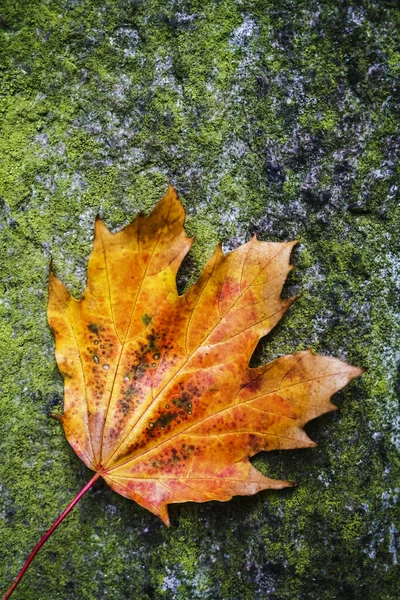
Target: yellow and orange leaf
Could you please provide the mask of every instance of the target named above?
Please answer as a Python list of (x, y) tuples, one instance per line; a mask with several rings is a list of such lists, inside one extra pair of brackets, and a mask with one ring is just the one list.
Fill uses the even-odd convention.
[(293, 485), (288, 482), (266, 478), (250, 464), (249, 457), (263, 450), (315, 447), (302, 428), (308, 421), (336, 408), (330, 401), (331, 395), (363, 372), (334, 358), (314, 355), (309, 351), (282, 357), (261, 368), (249, 368), (249, 361), (259, 339), (270, 331), (294, 301), (280, 298), (282, 287), (290, 268), (290, 255), (295, 242), (275, 243), (261, 242), (254, 238), (226, 256), (219, 245), (196, 284), (180, 297), (175, 284), (177, 271), (193, 240), (187, 237), (183, 228), (185, 213), (172, 186), (148, 217), (140, 216), (118, 233), (110, 233), (101, 220), (96, 219), (94, 247), (90, 257), (86, 290), (80, 300), (74, 299), (59, 280), (51, 274), (48, 318), (56, 339), (56, 359), (65, 382), (64, 414), (60, 416), (68, 441), (88, 468), (98, 472), (115, 491), (134, 500), (169, 524), (167, 504), (187, 501), (228, 500), (234, 495), (250, 495), (267, 488), (277, 489)]

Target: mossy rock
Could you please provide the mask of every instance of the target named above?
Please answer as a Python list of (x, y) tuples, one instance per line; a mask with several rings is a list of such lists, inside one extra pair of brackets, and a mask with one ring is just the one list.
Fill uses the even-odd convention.
[(396, 2), (376, 0), (321, 1), (259, 0), (170, 1), (160, 0), (3, 0), (0, 12), (0, 66), (1, 322), (0, 439), (1, 449), (0, 578), (6, 589), (32, 548), (91, 475), (70, 448), (58, 423), (47, 416), (62, 406), (62, 380), (55, 363), (53, 338), (46, 322), (47, 284), (50, 258), (58, 275), (76, 296), (83, 290), (95, 215), (100, 214), (110, 228), (119, 229), (141, 211), (147, 213), (173, 182), (188, 212), (187, 230), (197, 241), (180, 274), (180, 290), (195, 280), (219, 239), (227, 252), (257, 233), (262, 240), (301, 240), (293, 255), (294, 267), (284, 294), (302, 294), (280, 325), (257, 347), (254, 364), (309, 347), (367, 369), (367, 373), (333, 398), (341, 409), (310, 423), (306, 432), (320, 445), (316, 449), (261, 454), (253, 462), (266, 475), (299, 481), (299, 488), (220, 503), (173, 505), (170, 510), (172, 525), (169, 530), (155, 517), (98, 482), (40, 552), (14, 596), (15, 600), (169, 599), (258, 600), (263, 598), (316, 600), (351, 599), (392, 600), (398, 597), (398, 557), (397, 553), (399, 458), (399, 256), (400, 242), (398, 113), (400, 13)]

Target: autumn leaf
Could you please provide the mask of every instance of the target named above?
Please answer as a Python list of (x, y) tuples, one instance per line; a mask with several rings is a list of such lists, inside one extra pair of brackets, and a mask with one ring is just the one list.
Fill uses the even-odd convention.
[(48, 313), (49, 323), (55, 334), (57, 363), (64, 378), (64, 414), (59, 416), (70, 444), (81, 459), (95, 474), (48, 531), (30, 555), (4, 599), (8, 599), (39, 549), (87, 490), (100, 476), (117, 492), (134, 500), (169, 524), (167, 504), (190, 501), (228, 500), (235, 495), (251, 495), (268, 488), (278, 489), (294, 485), (289, 482), (266, 478), (248, 460), (262, 450), (305, 448), (315, 446), (302, 429), (308, 421), (336, 408), (330, 401), (331, 395), (362, 373), (361, 369), (350, 366), (334, 358), (314, 355), (309, 351), (284, 356), (263, 367), (249, 368), (249, 361), (260, 338), (268, 333), (285, 313), (295, 299), (281, 299), (282, 288), (290, 268), (290, 255), (295, 242), (281, 243), (260, 242), (255, 237), (228, 255), (218, 246), (196, 284), (180, 297), (176, 291), (176, 272), (193, 241), (183, 230), (185, 212), (172, 186), (148, 217), (140, 216), (122, 230), (113, 235), (100, 219), (96, 219), (94, 247), (90, 256), (86, 289), (80, 301), (73, 298), (57, 278), (51, 274)]
[(249, 361), (257, 343), (281, 318), (294, 300), (281, 299), (282, 286), (291, 267), (289, 261), (294, 242), (282, 243), (259, 242), (256, 237), (226, 256), (219, 245), (196, 284), (180, 297), (176, 291), (176, 273), (193, 240), (183, 232), (185, 213), (174, 189), (170, 187), (166, 195), (148, 217), (141, 216), (117, 234), (110, 233), (100, 219), (96, 220), (94, 245), (89, 263), (87, 287), (81, 300), (74, 299), (59, 280), (51, 276), (48, 316), (56, 339), (56, 358), (64, 378), (65, 406), (61, 419), (68, 441), (88, 468), (98, 472), (115, 491), (134, 500), (169, 524), (167, 504), (187, 501), (228, 500), (234, 495), (250, 495), (267, 488), (283, 488), (293, 484), (264, 477), (249, 461), (250, 457), (263, 450), (315, 447), (302, 428), (308, 421), (336, 408), (330, 401), (331, 395), (362, 372), (334, 358), (314, 355), (309, 351), (282, 357), (261, 368), (249, 368)]

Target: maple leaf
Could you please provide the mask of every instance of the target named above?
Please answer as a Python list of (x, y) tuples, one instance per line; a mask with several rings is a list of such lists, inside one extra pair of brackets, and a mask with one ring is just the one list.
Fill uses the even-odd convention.
[(363, 372), (334, 358), (314, 355), (309, 351), (282, 357), (260, 368), (249, 368), (249, 361), (260, 337), (266, 335), (279, 320), (295, 299), (281, 299), (282, 286), (290, 269), (290, 255), (295, 242), (281, 243), (260, 242), (256, 237), (226, 256), (219, 245), (196, 284), (179, 297), (176, 286), (177, 271), (193, 240), (187, 237), (183, 228), (185, 213), (172, 186), (148, 217), (140, 216), (118, 233), (110, 233), (101, 220), (96, 219), (94, 247), (90, 257), (86, 290), (80, 300), (74, 299), (59, 280), (51, 274), (48, 318), (55, 335), (57, 363), (64, 378), (65, 397), (64, 413), (60, 418), (68, 440), (80, 458), (117, 492), (134, 500), (169, 524), (167, 504), (189, 501), (228, 500), (234, 495), (251, 495), (268, 488), (283, 488), (294, 484), (264, 477), (248, 460), (262, 450), (315, 447), (302, 428), (308, 421), (336, 408), (330, 401), (331, 395)]
[(264, 477), (250, 462), (250, 457), (263, 450), (315, 447), (302, 428), (308, 421), (337, 408), (330, 401), (330, 396), (364, 371), (333, 358), (314, 355), (309, 351), (282, 357), (260, 368), (249, 368), (249, 362), (258, 340), (272, 329), (295, 299), (281, 299), (282, 286), (290, 269), (290, 254), (295, 242), (281, 243), (259, 242), (256, 237), (226, 256), (219, 245), (196, 284), (180, 297), (176, 291), (176, 273), (193, 240), (183, 230), (185, 212), (172, 186), (148, 217), (141, 216), (116, 234), (109, 232), (100, 219), (96, 220), (94, 246), (90, 257), (86, 290), (80, 301), (73, 298), (61, 282), (51, 274), (48, 311), (49, 323), (55, 334), (57, 363), (64, 378), (64, 414), (56, 416), (62, 423), (68, 440), (80, 458), (95, 474), (76, 496), (34, 548), (3, 598), (9, 600), (38, 551), (86, 492), (100, 476), (117, 492), (132, 499), (158, 516), (169, 526), (167, 504), (187, 501), (228, 500), (234, 495), (251, 495), (268, 488), (280, 489), (296, 484)]

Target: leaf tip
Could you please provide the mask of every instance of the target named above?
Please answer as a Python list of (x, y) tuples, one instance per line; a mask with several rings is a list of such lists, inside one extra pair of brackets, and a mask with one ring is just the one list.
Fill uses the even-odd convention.
[(347, 369), (346, 368), (347, 383), (351, 382), (352, 380), (357, 378), (363, 375), (367, 370), (364, 368), (362, 368), (350, 365), (346, 365)]
[(64, 415), (63, 414), (51, 413), (47, 416), (50, 418), (52, 418), (61, 422), (62, 424), (64, 417)]
[(167, 192), (164, 198), (172, 199), (178, 201), (180, 204), (180, 198), (178, 193), (175, 187), (169, 182)]
[(170, 520), (168, 512), (167, 505), (165, 504), (160, 507), (160, 511), (159, 516), (160, 518), (167, 527), (169, 528), (171, 524), (170, 525)]
[(290, 298), (286, 299), (283, 300), (284, 304), (284, 311), (288, 310), (294, 302), (298, 300), (300, 296), (298, 295), (297, 295)]
[(97, 233), (98, 234), (101, 229), (104, 230), (106, 230), (108, 233), (108, 228), (107, 228), (99, 214), (97, 214), (95, 218), (95, 237)]
[(353, 367), (354, 373), (354, 378), (359, 377), (368, 372), (368, 370), (367, 368), (357, 367)]

